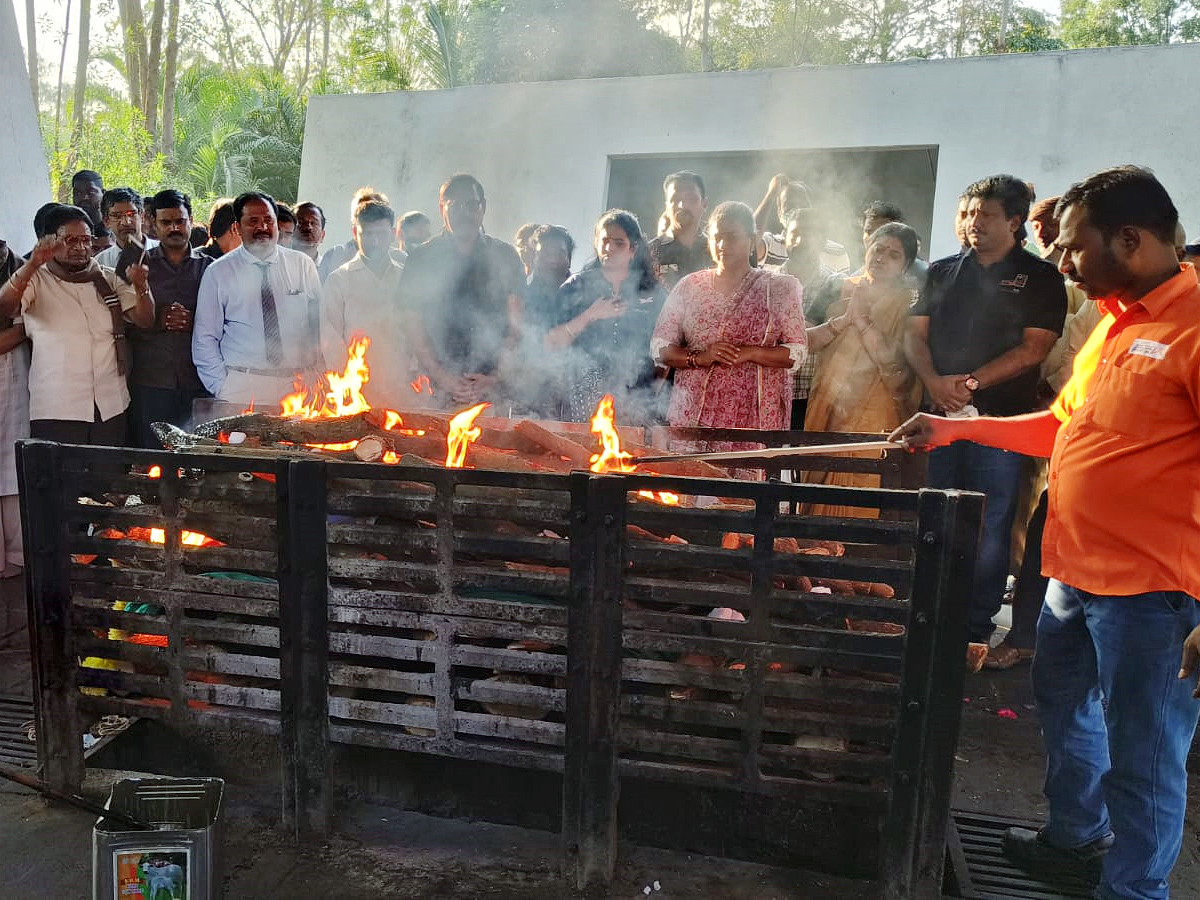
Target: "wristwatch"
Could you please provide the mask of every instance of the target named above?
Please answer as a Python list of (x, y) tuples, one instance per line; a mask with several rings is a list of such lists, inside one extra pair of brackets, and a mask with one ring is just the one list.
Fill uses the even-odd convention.
[(972, 374), (967, 376), (964, 382), (965, 386), (969, 391), (973, 392), (979, 389), (980, 383), (978, 379)]

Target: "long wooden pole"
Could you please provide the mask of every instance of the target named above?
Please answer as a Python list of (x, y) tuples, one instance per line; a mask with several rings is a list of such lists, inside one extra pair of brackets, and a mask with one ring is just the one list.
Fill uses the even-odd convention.
[(811, 445), (799, 447), (787, 447), (756, 450), (714, 452), (641, 457), (632, 459), (636, 464), (688, 460), (728, 461), (785, 458), (807, 456), (831, 455), (864, 451), (883, 450), (906, 447), (903, 443), (884, 440), (837, 444)]

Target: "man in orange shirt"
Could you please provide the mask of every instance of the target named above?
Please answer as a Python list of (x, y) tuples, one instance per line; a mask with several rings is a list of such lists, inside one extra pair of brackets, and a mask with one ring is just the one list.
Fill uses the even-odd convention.
[(1200, 334), (1200, 289), (1191, 265), (1179, 266), (1173, 244), (1178, 213), (1162, 185), (1146, 170), (1127, 165), (1098, 173), (1071, 187), (1059, 201), (1061, 271), (1098, 302), (1105, 315), (1075, 360), (1073, 375), (1050, 410), (1006, 418), (947, 419), (919, 414), (892, 435), (925, 450), (962, 440), (1050, 458), (1048, 516), (1043, 545), (1043, 571), (1051, 580), (1038, 623), (1033, 682), (1047, 753), (1048, 824), (1040, 830), (1009, 829), (1004, 851), (1030, 870), (1071, 871), (1099, 881), (1099, 898), (1167, 898), (1168, 877), (1181, 847), (1186, 799), (1186, 761), (1200, 712), (1200, 686), (1193, 693), (1187, 681), (1200, 664)]

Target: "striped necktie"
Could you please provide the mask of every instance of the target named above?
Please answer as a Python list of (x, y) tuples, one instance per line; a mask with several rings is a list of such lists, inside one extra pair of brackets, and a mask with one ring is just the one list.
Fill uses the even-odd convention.
[(283, 361), (283, 351), (278, 317), (275, 298), (269, 279), (270, 262), (258, 262), (254, 264), (262, 269), (261, 297), (266, 355), (268, 362), (272, 365), (280, 365)]

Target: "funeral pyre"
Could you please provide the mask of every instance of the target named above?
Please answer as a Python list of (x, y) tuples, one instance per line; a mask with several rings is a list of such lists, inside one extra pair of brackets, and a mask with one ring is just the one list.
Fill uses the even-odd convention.
[[(345, 371), (327, 374), (317, 384), (301, 385), (281, 402), (279, 415), (250, 410), (195, 426), (190, 433), (167, 425), (155, 426), (166, 448), (179, 452), (181, 479), (189, 452), (245, 457), (248, 478), (270, 478), (269, 457), (304, 455), (423, 468), (466, 467), (516, 473), (564, 473), (574, 470), (728, 479), (726, 470), (701, 461), (683, 459), (635, 466), (634, 458), (664, 451), (641, 444), (642, 431), (617, 426), (613, 398), (603, 397), (589, 425), (487, 417), (487, 402), (454, 414), (434, 409), (371, 409), (360, 391), (369, 377), (365, 341), (353, 345)], [(670, 549), (666, 575), (676, 586), (694, 582), (699, 592), (718, 586), (730, 605), (689, 604), (628, 595), (622, 604), (630, 618), (719, 623), (726, 629), (745, 622), (751, 575), (739, 564), (711, 568), (691, 562), (687, 552), (698, 538), (684, 526), (666, 528), (646, 522), (626, 526), (630, 547)], [(832, 621), (826, 611), (810, 613), (813, 626), (884, 636), (902, 636), (903, 607), (892, 584), (780, 573), (773, 578), (775, 590), (799, 598), (859, 598), (844, 604), (831, 603)], [(496, 513), (471, 521), (470, 530), (506, 539), (506, 557), (455, 551), (455, 565), (534, 578), (561, 579), (569, 573), (563, 563), (547, 561), (546, 543), (566, 540), (563, 525), (531, 523), (529, 514), (514, 510), (510, 516)], [(330, 544), (330, 554), (357, 573), (351, 583), (386, 590), (412, 590), (399, 563), (429, 565), (437, 549), (401, 552), (355, 540), (355, 546)], [(207, 549), (246, 541), (234, 523), (247, 512), (230, 499), (227, 530), (218, 511), (207, 519), (206, 533), (155, 529), (95, 531), (95, 535), (119, 540), (176, 543), (184, 565)], [(473, 675), (498, 697), (561, 690), (561, 678), (519, 666), (496, 665)], [(744, 660), (680, 648), (660, 654), (658, 665), (689, 671), (709, 681), (744, 668)], [(436, 529), (441, 524), (421, 516), (413, 520), (376, 505), (340, 528), (352, 530), (366, 524), (374, 534), (393, 528)], [(775, 555), (835, 558), (846, 556), (847, 546), (840, 541), (779, 536), (772, 544)], [(504, 638), (498, 650), (549, 659), (565, 652), (558, 638), (532, 633)], [(479, 700), (490, 714), (529, 720), (555, 719), (550, 705)], [(850, 748), (845, 739), (787, 729), (777, 737), (807, 751), (842, 752)], [(700, 539), (738, 557), (753, 554), (754, 536), (738, 529), (726, 529)], [(708, 693), (685, 677), (662, 676), (663, 699), (678, 702), (707, 699)], [(646, 508), (694, 505), (699, 498), (663, 490), (640, 490), (632, 502)], [(110, 630), (108, 639), (162, 645), (166, 640), (160, 629), (140, 629)], [(783, 659), (768, 665), (773, 678), (810, 680), (823, 674)], [(707, 496), (705, 510), (743, 516), (752, 508), (752, 502)], [(395, 631), (407, 640), (435, 640), (433, 631), (405, 627)], [(486, 486), (459, 489), (472, 502), (492, 503)], [(408, 707), (432, 706), (433, 697), (410, 693), (403, 702)], [(117, 609), (153, 617), (163, 610), (118, 603)], [(895, 602), (886, 622), (872, 617), (880, 601)], [(129, 665), (99, 656), (83, 664), (105, 668)], [(429, 736), (430, 729), (411, 723), (404, 726), (409, 735)], [(875, 681), (891, 681), (890, 674), (849, 674)], [(218, 655), (228, 652), (222, 644), (210, 644), (205, 652)], [(412, 493), (433, 490), (415, 482), (402, 488)], [(223, 682), (236, 683), (238, 675), (222, 676)], [(780, 710), (794, 702), (780, 698)], [(419, 396), (429, 398), (426, 381)], [(845, 614), (862, 607), (856, 618)]]

